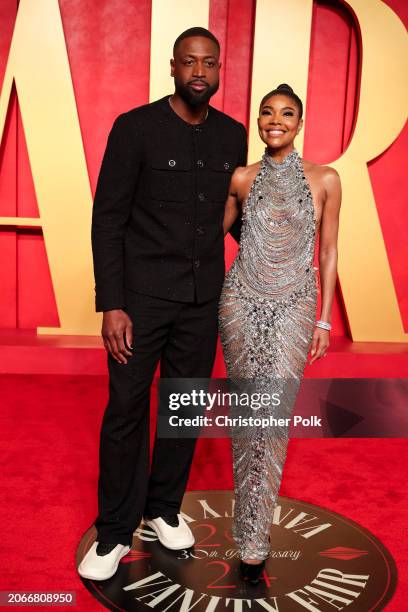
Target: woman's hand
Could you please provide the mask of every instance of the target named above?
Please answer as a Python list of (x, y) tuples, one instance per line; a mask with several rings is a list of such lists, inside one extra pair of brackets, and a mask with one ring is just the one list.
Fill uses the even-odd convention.
[(329, 341), (330, 331), (317, 327), (315, 328), (312, 340), (310, 353), (311, 357), (309, 364), (310, 365), (316, 360), (320, 358), (325, 356), (330, 343)]

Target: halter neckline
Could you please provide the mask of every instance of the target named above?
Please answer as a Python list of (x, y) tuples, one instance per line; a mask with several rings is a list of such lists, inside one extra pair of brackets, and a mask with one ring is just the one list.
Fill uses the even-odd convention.
[(278, 162), (273, 159), (268, 152), (266, 147), (262, 158), (265, 163), (273, 168), (277, 170), (284, 169), (294, 165), (300, 158), (298, 151), (294, 149), (284, 158), (282, 162)]

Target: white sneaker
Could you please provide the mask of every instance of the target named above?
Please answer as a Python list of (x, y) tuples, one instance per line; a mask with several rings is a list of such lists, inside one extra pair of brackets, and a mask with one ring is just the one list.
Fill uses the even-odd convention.
[(104, 555), (97, 555), (96, 550), (98, 543), (96, 540), (84, 557), (78, 568), (78, 573), (84, 578), (95, 580), (106, 580), (112, 577), (116, 572), (121, 558), (125, 556), (129, 551), (131, 547), (120, 544), (116, 545), (112, 551)]
[(190, 529), (181, 515), (182, 514), (177, 514), (178, 522), (178, 526), (171, 526), (161, 517), (150, 519), (144, 519), (144, 523), (155, 531), (161, 544), (171, 550), (180, 550), (192, 547), (196, 541)]

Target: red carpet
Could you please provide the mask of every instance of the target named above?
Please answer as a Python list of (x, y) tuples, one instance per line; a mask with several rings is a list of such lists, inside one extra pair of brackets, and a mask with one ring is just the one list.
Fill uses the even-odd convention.
[[(1, 414), (0, 466), (2, 475), (0, 518), (2, 528), (1, 579), (0, 590), (76, 590), (78, 606), (58, 609), (90, 611), (103, 609), (85, 589), (76, 574), (74, 556), (78, 542), (96, 516), (97, 457), (99, 429), (106, 399), (106, 379), (98, 376), (65, 376), (5, 375), (0, 377), (2, 409)], [(408, 458), (408, 439), (311, 439), (290, 441), (281, 494), (329, 508), (362, 524), (383, 542), (395, 559), (400, 574), (396, 594), (386, 610), (400, 612), (408, 607), (408, 563), (406, 462)], [(189, 485), (190, 489), (232, 488), (228, 440), (199, 440)]]

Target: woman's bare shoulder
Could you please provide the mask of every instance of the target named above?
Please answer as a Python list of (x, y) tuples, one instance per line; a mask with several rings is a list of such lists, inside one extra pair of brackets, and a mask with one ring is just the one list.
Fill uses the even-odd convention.
[(327, 178), (329, 179), (339, 177), (338, 173), (335, 169), (330, 166), (317, 164), (308, 160), (302, 159), (302, 161), (305, 172), (315, 173), (319, 178)]
[(335, 188), (340, 186), (340, 178), (338, 173), (335, 169), (330, 166), (317, 164), (304, 159), (302, 161), (305, 173), (316, 180), (323, 184), (327, 188)]
[(233, 176), (236, 176), (238, 180), (242, 181), (247, 179), (256, 175), (259, 169), (261, 161), (258, 161), (254, 163), (246, 166), (238, 166), (235, 170)]
[(235, 169), (231, 181), (231, 190), (236, 194), (238, 194), (240, 200), (245, 199), (248, 193), (250, 186), (259, 170), (260, 166), (260, 161), (254, 163), (247, 166), (240, 166)]

